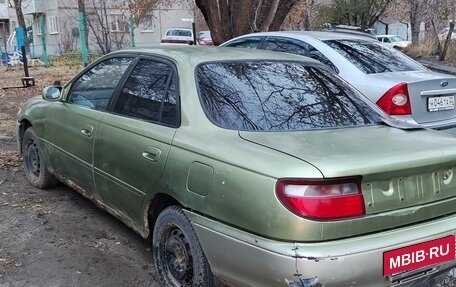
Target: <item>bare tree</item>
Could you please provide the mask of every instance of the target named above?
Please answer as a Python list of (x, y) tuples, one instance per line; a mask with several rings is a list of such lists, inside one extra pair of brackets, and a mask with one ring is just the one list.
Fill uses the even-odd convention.
[(60, 25), (60, 37), (57, 38), (57, 44), (60, 54), (64, 54), (75, 50), (77, 45), (77, 37), (74, 35), (73, 30), (74, 23), (66, 21)]
[(366, 29), (372, 27), (377, 20), (385, 13), (387, 9), (395, 0), (332, 0), (330, 5), (325, 9), (329, 10), (323, 13), (329, 18), (327, 22), (356, 26)]
[[(251, 32), (258, 31), (279, 30), (287, 15), (299, 0), (246, 0), (242, 1), (236, 0), (221, 0), (217, 1), (211, 0), (195, 0), (194, 2), (201, 12), (208, 26), (211, 31), (213, 40), (216, 45), (234, 37)], [(128, 5), (130, 10), (135, 16), (135, 20), (138, 24), (144, 16), (145, 17), (146, 12), (161, 6), (165, 7), (173, 4), (173, 0), (129, 0)]]
[(314, 12), (319, 11), (320, 7), (325, 5), (318, 2), (320, 1), (312, 0), (300, 0), (293, 8), (288, 15), (285, 21), (281, 28), (288, 29), (310, 30), (314, 29), (318, 26), (317, 22), (319, 18), (317, 13)]
[[(102, 54), (106, 54), (116, 49), (119, 49), (123, 47), (126, 41), (126, 35), (128, 31), (128, 21), (126, 20), (125, 11), (122, 11), (122, 6), (112, 6), (108, 7), (105, 0), (100, 1), (98, 0), (91, 0), (88, 6), (87, 2), (85, 7), (86, 13), (86, 21), (88, 26), (92, 33), (89, 35), (93, 36), (90, 39), (98, 46), (99, 50)], [(115, 9), (120, 12), (114, 14), (108, 14), (108, 9)]]

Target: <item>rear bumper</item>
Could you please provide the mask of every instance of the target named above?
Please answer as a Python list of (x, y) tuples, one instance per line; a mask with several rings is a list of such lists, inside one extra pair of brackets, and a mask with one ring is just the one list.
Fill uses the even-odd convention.
[(290, 286), (288, 282), (298, 282), (299, 278), (306, 279), (317, 277), (319, 282), (327, 287), (336, 286), (389, 286), (402, 285), (418, 278), (430, 276), (455, 265), (455, 261), (443, 264), (416, 275), (392, 282), (383, 276), (383, 252), (450, 235), (456, 234), (456, 215), (426, 223), (381, 233), (334, 241), (317, 243), (298, 243), (274, 241), (241, 231), (193, 213), (187, 211), (214, 274), (225, 282), (231, 282), (237, 286), (263, 286), (267, 287)]

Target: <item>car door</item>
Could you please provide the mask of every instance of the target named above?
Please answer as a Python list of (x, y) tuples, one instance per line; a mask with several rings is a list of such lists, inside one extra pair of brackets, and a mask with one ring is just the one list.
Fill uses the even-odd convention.
[(93, 169), (93, 142), (99, 123), (105, 112), (108, 105), (121, 78), (134, 58), (130, 57), (113, 57), (101, 61), (80, 74), (71, 84), (65, 88), (69, 90), (65, 97), (65, 101), (53, 103), (46, 112), (46, 121), (44, 127), (44, 136), (48, 143), (49, 152), (54, 155), (50, 158), (52, 167), (56, 173), (67, 180), (76, 188), (82, 189), (86, 194), (100, 199), (99, 194), (94, 190)]
[(102, 119), (95, 138), (94, 149), (94, 160), (95, 182), (97, 187), (106, 203), (130, 221), (137, 222), (142, 220), (141, 205), (146, 194), (152, 190), (159, 180), (162, 174), (174, 134), (180, 122), (179, 111), (179, 102), (176, 69), (172, 63), (152, 58), (142, 58), (136, 64), (112, 107), (112, 113), (106, 115)]

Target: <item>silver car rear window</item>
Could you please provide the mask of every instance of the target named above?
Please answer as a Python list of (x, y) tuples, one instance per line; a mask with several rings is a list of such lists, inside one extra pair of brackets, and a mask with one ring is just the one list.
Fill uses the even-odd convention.
[(380, 116), (367, 104), (362, 100), (363, 96), (353, 90), (336, 76), (324, 68), (313, 66), (309, 66), (301, 62), (280, 62), (264, 61), (255, 61), (219, 62), (201, 64), (197, 69), (197, 79), (201, 103), (206, 114), (211, 121), (220, 127), (238, 130), (285, 131), (335, 128), (371, 125), (380, 122)]
[(337, 51), (363, 72), (367, 74), (407, 71), (422, 70), (421, 66), (400, 52), (375, 41), (360, 40), (328, 40), (323, 42), (325, 43)]

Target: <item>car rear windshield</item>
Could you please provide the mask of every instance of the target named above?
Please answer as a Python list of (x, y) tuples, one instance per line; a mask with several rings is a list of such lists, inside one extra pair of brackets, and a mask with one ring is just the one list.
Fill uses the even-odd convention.
[(372, 107), (362, 100), (363, 96), (354, 91), (341, 80), (326, 69), (320, 67), (310, 66), (300, 62), (254, 61), (237, 61), (235, 62), (222, 62), (201, 64), (197, 69), (197, 79), (202, 106), (208, 118), (218, 126), (229, 129), (244, 130), (287, 131), (349, 127), (371, 125), (380, 122), (380, 116)]
[(189, 30), (181, 30), (173, 29), (175, 30), (171, 30), (167, 31), (166, 35), (169, 36), (181, 36), (190, 37), (192, 36), (192, 32)]
[(367, 74), (390, 72), (421, 70), (422, 67), (406, 56), (399, 52), (374, 41), (360, 40), (328, 40), (324, 42), (340, 53), (343, 56), (361, 70)]

